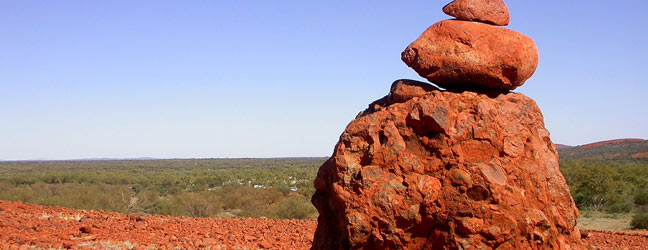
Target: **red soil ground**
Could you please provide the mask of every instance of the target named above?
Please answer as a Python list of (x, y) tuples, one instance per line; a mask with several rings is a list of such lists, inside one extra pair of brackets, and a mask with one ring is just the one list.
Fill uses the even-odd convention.
[(632, 157), (635, 158), (647, 158), (648, 156), (648, 152), (643, 152), (641, 153), (633, 154)]
[[(316, 221), (310, 220), (231, 219), (170, 217), (166, 216), (143, 216), (95, 211), (76, 210), (59, 207), (47, 207), (14, 202), (0, 201), (0, 249), (159, 249), (308, 249), (312, 243), (313, 234), (316, 227)], [(584, 242), (599, 249), (648, 249), (648, 231), (613, 232), (609, 231), (584, 231)]]

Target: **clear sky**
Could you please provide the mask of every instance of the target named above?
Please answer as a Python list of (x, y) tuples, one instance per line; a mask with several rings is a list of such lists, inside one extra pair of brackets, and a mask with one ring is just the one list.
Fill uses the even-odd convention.
[[(18, 1), (0, 0), (0, 160), (151, 157), (168, 158), (329, 156), (335, 143), (347, 124), (372, 101), (386, 95), (393, 80), (403, 78), (423, 80), (400, 60), (400, 52), (434, 22), (450, 18), (440, 11), (447, 1)], [(534, 38), (540, 52), (540, 63), (535, 75), (516, 91), (534, 98), (542, 110), (554, 142), (573, 145), (608, 139), (629, 137), (648, 138), (648, 0), (613, 1), (603, 0), (543, 1), (509, 0), (507, 4), (511, 13), (511, 28)]]

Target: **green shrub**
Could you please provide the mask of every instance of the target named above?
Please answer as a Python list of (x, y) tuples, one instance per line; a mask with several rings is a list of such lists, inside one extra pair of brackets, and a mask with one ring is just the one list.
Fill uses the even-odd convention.
[(280, 204), (277, 210), (276, 214), (278, 219), (307, 219), (312, 215), (316, 213), (315, 207), (306, 199), (302, 197), (294, 197), (285, 200)]
[(642, 213), (638, 213), (633, 216), (631, 222), (631, 227), (634, 229), (648, 229), (648, 213), (644, 212)]
[(31, 176), (26, 174), (19, 174), (9, 178), (9, 182), (14, 185), (18, 186), (19, 185), (30, 185), (36, 183), (37, 180), (35, 176)]
[(211, 217), (216, 216), (221, 209), (217, 199), (216, 195), (211, 192), (194, 193), (186, 192), (175, 195), (172, 199), (173, 203), (177, 204), (180, 209), (180, 214), (176, 215), (195, 217)]
[(639, 206), (641, 206), (648, 205), (648, 192), (644, 192), (646, 191), (638, 193), (634, 197), (634, 203)]
[(174, 203), (168, 199), (161, 199), (157, 201), (147, 210), (151, 212), (149, 213), (156, 214), (165, 215), (178, 216), (182, 214), (182, 210), (179, 205)]
[(618, 203), (614, 203), (607, 205), (607, 207), (606, 211), (609, 213), (627, 213), (631, 211), (633, 207), (631, 204), (624, 202), (616, 202)]
[(222, 200), (224, 209), (234, 209), (241, 208), (251, 203), (251, 195), (254, 190), (250, 187), (247, 186), (243, 187), (232, 186), (228, 186), (220, 190)]
[(30, 186), (18, 186), (8, 185), (1, 190), (0, 191), (0, 200), (17, 201), (22, 201), (26, 203), (37, 203), (39, 198), (38, 193), (33, 190)]
[(315, 189), (313, 184), (312, 181), (311, 182), (300, 184), (302, 185), (297, 185), (298, 189), (298, 193), (304, 196), (308, 199), (310, 199), (310, 197), (312, 197), (315, 192)]
[(156, 190), (143, 190), (136, 194), (134, 201), (131, 205), (133, 211), (128, 212), (134, 212), (148, 214), (155, 213), (155, 207), (160, 200), (159, 192)]
[(274, 188), (280, 192), (285, 196), (291, 193), (290, 187), (286, 184), (282, 184), (275, 187)]

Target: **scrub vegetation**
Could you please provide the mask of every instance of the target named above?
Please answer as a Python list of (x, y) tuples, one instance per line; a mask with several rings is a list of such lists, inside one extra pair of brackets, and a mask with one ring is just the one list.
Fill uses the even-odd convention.
[(570, 188), (573, 198), (581, 211), (581, 215), (585, 217), (590, 214), (602, 214), (607, 218), (632, 218), (628, 226), (635, 229), (648, 229), (648, 156), (648, 141), (630, 142), (614, 143), (590, 148), (584, 147), (569, 148), (560, 150), (561, 161), (560, 166)]
[(260, 217), (286, 219), (290, 218), (299, 219), (312, 218), (316, 216), (316, 211), (309, 201), (314, 191), (313, 183), (318, 167), (324, 162), (325, 158), (283, 158), (281, 159), (206, 159), (160, 160), (85, 161), (0, 162), (0, 199), (43, 205), (60, 206), (78, 209), (99, 210), (127, 213), (154, 214), (200, 217)]
[[(115, 212), (200, 217), (259, 217), (285, 219), (299, 219), (316, 218), (317, 212), (310, 202), (310, 198), (314, 192), (313, 181), (319, 167), (326, 158), (276, 158), (272, 159), (202, 159), (154, 160), (67, 161), (0, 162), (0, 199), (43, 205), (62, 206), (79, 209), (111, 211)], [(648, 152), (648, 142), (626, 142), (587, 149), (577, 148), (561, 149), (561, 169), (570, 187), (571, 192), (585, 222), (594, 225), (597, 217), (623, 220), (627, 228), (648, 228), (648, 158), (636, 158), (637, 152)], [(632, 218), (629, 224), (625, 218)]]

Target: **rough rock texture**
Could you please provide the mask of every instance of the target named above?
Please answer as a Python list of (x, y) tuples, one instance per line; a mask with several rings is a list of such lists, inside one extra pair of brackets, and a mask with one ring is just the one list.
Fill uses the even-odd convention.
[(522, 85), (535, 72), (538, 62), (538, 52), (534, 42), (526, 36), (515, 31), (482, 23), (453, 20), (446, 20), (437, 23), (428, 28), (418, 39), (408, 46), (402, 54), (402, 60), (420, 75), (439, 86), (446, 88), (473, 88), (477, 86), (500, 89), (512, 90)]
[(477, 21), (501, 26), (505, 26), (509, 24), (510, 15), (507, 7), (503, 0), (455, 0), (443, 8), (443, 12), (460, 20)]
[(557, 152), (544, 126), (542, 114), (533, 100), (521, 94), (496, 91), (485, 93), (434, 90), (424, 84), (407, 80), (395, 82), (388, 96), (375, 102), (348, 125), (336, 146), (333, 156), (321, 166), (315, 181), (316, 192), (312, 199), (320, 214), (312, 249), (549, 249), (581, 249), (580, 234), (576, 224), (578, 213), (564, 178), (559, 170)]

